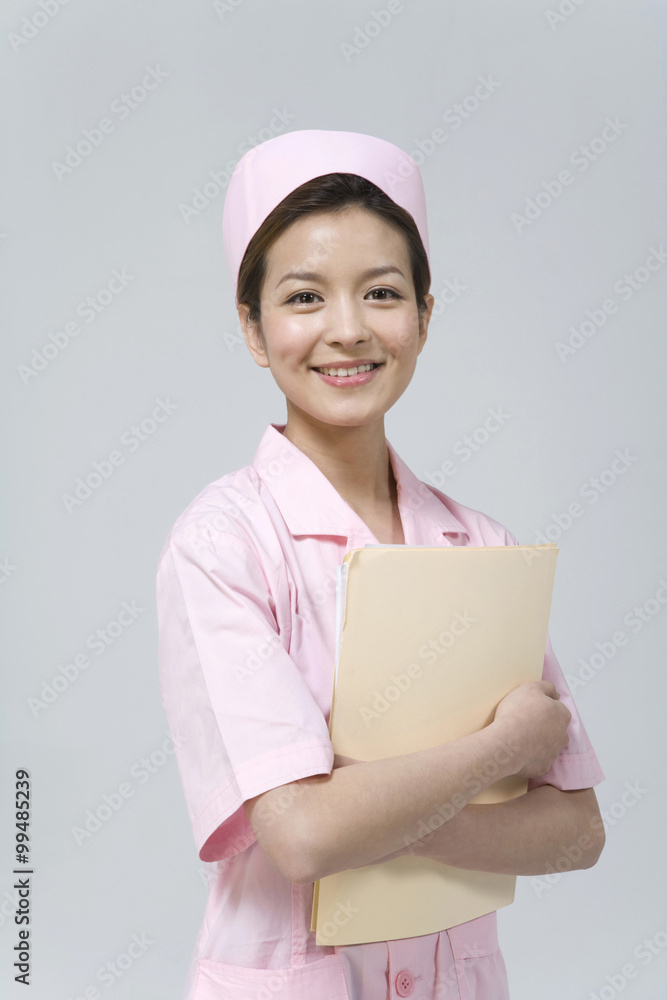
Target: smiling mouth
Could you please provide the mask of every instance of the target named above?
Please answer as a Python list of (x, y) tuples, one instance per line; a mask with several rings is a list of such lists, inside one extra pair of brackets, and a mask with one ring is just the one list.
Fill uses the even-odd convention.
[(349, 376), (360, 373), (364, 373), (380, 367), (380, 363), (374, 363), (346, 368), (341, 368), (315, 367), (314, 370), (326, 375), (342, 377)]

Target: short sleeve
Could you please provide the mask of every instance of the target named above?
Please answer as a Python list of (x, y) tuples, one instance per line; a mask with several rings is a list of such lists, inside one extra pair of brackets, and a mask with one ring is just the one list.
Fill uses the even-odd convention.
[[(548, 772), (538, 778), (528, 779), (527, 791), (548, 783), (562, 790), (572, 790), (592, 787), (604, 781), (605, 777), (576, 706), (568, 685), (554, 652), (549, 635), (547, 636), (542, 679), (553, 683), (560, 695), (560, 701), (568, 708), (572, 717), (568, 726), (569, 744), (556, 758)], [(506, 528), (507, 544), (520, 544)]]
[(226, 531), (210, 531), (203, 522), (184, 530), (173, 530), (159, 560), (156, 583), (160, 687), (197, 847), (201, 861), (223, 860), (237, 854), (255, 840), (243, 806), (245, 800), (277, 786), (314, 774), (330, 773), (333, 767), (333, 752), (326, 720), (299, 670), (287, 652), (289, 636), (280, 635), (276, 610), (280, 580), (269, 581), (256, 550), (241, 537)]
[(553, 683), (560, 695), (560, 700), (568, 709), (572, 716), (568, 728), (569, 744), (557, 757), (548, 772), (538, 778), (529, 778), (527, 789), (529, 791), (541, 785), (550, 784), (562, 790), (571, 790), (592, 787), (602, 782), (605, 778), (578, 711), (566, 680), (554, 653), (549, 635), (547, 639), (542, 679)]

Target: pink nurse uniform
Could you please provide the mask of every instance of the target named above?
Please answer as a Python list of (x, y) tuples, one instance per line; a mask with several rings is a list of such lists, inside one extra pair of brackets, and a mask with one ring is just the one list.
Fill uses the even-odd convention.
[[(292, 884), (270, 864), (255, 840), (243, 801), (282, 784), (333, 770), (333, 753), (328, 730), (335, 660), (336, 570), (347, 550), (379, 541), (311, 460), (282, 434), (285, 425), (268, 425), (251, 464), (206, 486), (180, 515), (164, 543), (157, 574), (160, 684), (198, 854), (210, 873), (208, 901), (183, 994), (186, 1000), (423, 1000), (505, 1000), (509, 996), (505, 964), (498, 944), (496, 912), (429, 936), (350, 946), (318, 946), (310, 929), (313, 884)], [(518, 544), (501, 524), (419, 481), (387, 441), (398, 490), (398, 500), (406, 545), (485, 546)], [(592, 787), (605, 779), (549, 642), (542, 676), (554, 683), (570, 712), (569, 743), (545, 776), (529, 782), (529, 788), (548, 783), (562, 790)]]

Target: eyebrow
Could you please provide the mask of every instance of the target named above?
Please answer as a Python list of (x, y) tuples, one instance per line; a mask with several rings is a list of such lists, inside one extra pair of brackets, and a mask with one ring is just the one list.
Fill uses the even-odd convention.
[[(278, 287), (286, 281), (291, 279), (303, 281), (324, 281), (325, 277), (316, 272), (308, 271), (288, 271), (283, 276), (276, 287)], [(405, 279), (405, 275), (398, 267), (391, 265), (384, 265), (366, 270), (360, 276), (362, 280), (382, 276), (386, 274), (396, 273)]]

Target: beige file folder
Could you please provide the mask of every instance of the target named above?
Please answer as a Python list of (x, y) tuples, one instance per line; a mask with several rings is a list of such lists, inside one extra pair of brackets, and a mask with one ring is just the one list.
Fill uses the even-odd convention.
[[(335, 683), (329, 729), (335, 753), (367, 761), (410, 753), (463, 737), (490, 724), (499, 701), (521, 682), (541, 680), (558, 546), (549, 544), (499, 547), (369, 546), (347, 552), (339, 571), (337, 596), (338, 634)], [(408, 854), (384, 863), (336, 873), (315, 882), (311, 924), (318, 945), (358, 944), (435, 933), (512, 903), (517, 876), (456, 869), (433, 860)], [(476, 794), (471, 803), (493, 803), (526, 793), (527, 780), (511, 776)]]

